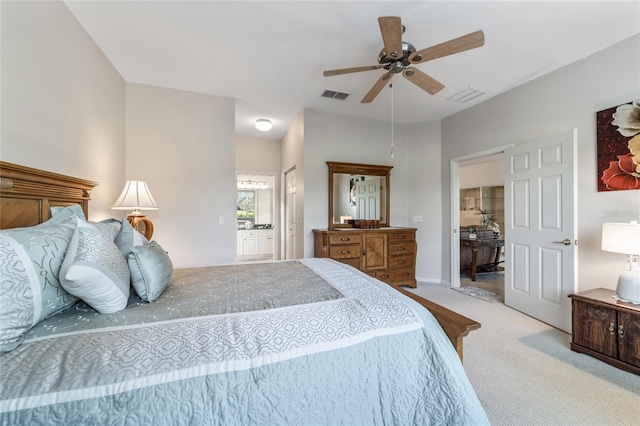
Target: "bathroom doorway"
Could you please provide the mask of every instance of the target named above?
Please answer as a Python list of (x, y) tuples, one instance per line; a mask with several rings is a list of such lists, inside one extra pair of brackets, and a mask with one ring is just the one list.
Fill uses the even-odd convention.
[(251, 261), (275, 260), (275, 225), (276, 221), (275, 208), (275, 176), (271, 175), (245, 174), (237, 174), (237, 243), (236, 258), (237, 262)]

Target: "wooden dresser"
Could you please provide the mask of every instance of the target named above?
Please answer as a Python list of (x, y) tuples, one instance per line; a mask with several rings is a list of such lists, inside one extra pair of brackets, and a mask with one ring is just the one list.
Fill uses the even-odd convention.
[(314, 256), (331, 258), (350, 265), (389, 284), (396, 286), (405, 286), (416, 288), (415, 270), (417, 247), (415, 239), (416, 228), (390, 228), (372, 229), (342, 228), (333, 230), (314, 230)]
[(569, 295), (572, 300), (572, 336), (571, 349), (575, 351), (588, 354), (616, 367), (640, 375), (640, 306), (615, 300), (616, 291), (599, 288)]

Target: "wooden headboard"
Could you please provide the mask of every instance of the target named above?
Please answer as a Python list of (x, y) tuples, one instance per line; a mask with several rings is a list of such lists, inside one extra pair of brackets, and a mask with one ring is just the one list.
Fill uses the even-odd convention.
[(50, 207), (80, 204), (88, 218), (88, 202), (90, 198), (90, 192), (97, 184), (95, 182), (0, 161), (0, 229), (4, 229), (18, 227), (33, 226), (50, 219)]

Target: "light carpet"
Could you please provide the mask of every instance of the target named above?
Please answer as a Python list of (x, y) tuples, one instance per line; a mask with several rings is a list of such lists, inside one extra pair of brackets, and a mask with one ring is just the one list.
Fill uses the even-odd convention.
[(448, 286), (421, 282), (413, 292), (481, 323), (481, 328), (470, 333), (464, 340), (464, 368), (493, 425), (579, 426), (619, 426), (640, 424), (640, 376), (617, 369), (590, 356), (569, 350), (570, 335), (499, 303), (487, 303), (452, 290)]

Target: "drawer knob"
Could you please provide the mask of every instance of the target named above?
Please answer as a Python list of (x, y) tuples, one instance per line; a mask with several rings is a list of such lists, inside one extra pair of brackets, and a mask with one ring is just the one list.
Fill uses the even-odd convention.
[(396, 263), (400, 264), (404, 264), (405, 262), (405, 260), (398, 260), (398, 262)]
[(613, 335), (615, 334), (615, 325), (614, 323), (610, 323), (609, 330), (610, 334)]
[(340, 239), (342, 240), (340, 241), (346, 242), (350, 240), (350, 238), (345, 237)]
[(398, 239), (406, 239), (406, 236), (404, 235), (398, 235)]
[(619, 325), (618, 330), (618, 335), (621, 337), (625, 336), (624, 335), (624, 329), (623, 325)]
[(403, 275), (401, 276), (409, 276), (410, 274), (406, 272), (401, 274)]
[(349, 250), (343, 250), (342, 249), (341, 254), (348, 254), (349, 252)]
[(407, 249), (404, 247), (398, 247), (398, 251), (404, 251)]
[(389, 278), (389, 275), (385, 275), (387, 274), (383, 275), (380, 277), (386, 279)]

